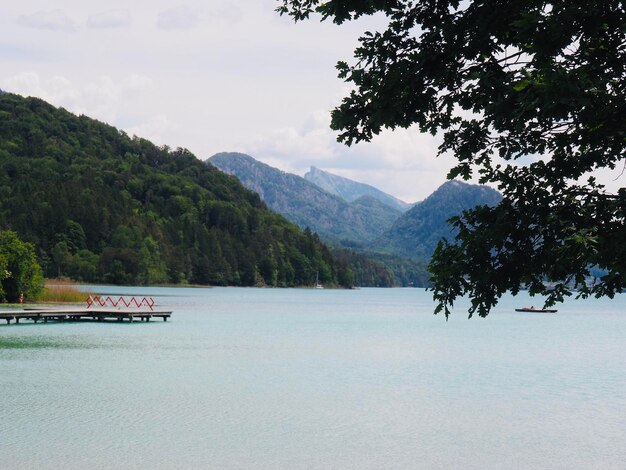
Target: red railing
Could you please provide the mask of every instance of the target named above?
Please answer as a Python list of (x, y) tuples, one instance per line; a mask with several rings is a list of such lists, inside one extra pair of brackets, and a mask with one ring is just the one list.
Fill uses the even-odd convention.
[(116, 299), (109, 296), (103, 297), (97, 296), (89, 296), (86, 300), (87, 308), (94, 306), (120, 308), (123, 306), (127, 308), (134, 306), (138, 308), (145, 306), (149, 308), (152, 312), (155, 303), (152, 297), (144, 297), (139, 300), (139, 297), (131, 297), (128, 301), (125, 297), (120, 297)]

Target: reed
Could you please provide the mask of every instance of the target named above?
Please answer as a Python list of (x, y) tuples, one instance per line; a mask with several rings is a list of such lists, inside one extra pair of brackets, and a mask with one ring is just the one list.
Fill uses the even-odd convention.
[(41, 295), (38, 299), (39, 302), (56, 303), (77, 303), (84, 302), (87, 297), (93, 293), (78, 289), (73, 281), (55, 279), (53, 280), (47, 280)]

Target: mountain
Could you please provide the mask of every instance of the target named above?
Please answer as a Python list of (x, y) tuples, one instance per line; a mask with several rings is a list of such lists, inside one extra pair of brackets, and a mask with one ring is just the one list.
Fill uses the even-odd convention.
[[(426, 270), (426, 266), (440, 238), (444, 237), (451, 238), (453, 234), (447, 223), (447, 219), (479, 204), (495, 205), (502, 199), (498, 192), (488, 187), (468, 184), (458, 181), (446, 182), (425, 200), (403, 213), (394, 210), (371, 194), (361, 195), (349, 203), (341, 197), (330, 193), (301, 177), (278, 170), (260, 162), (247, 155), (235, 153), (221, 153), (210, 158), (208, 162), (228, 173), (237, 176), (246, 187), (257, 192), (270, 207), (302, 227), (309, 227), (327, 241), (341, 241), (341, 245), (364, 253), (368, 260), (375, 260), (392, 272), (394, 285), (408, 285), (423, 286), (428, 284), (429, 275)], [(357, 285), (376, 285), (386, 282), (373, 268), (361, 269), (356, 254), (342, 253), (335, 249), (334, 253), (342, 259), (346, 259), (355, 273)], [(335, 176), (312, 168), (319, 174)]]
[(383, 204), (371, 197), (366, 197), (356, 200), (351, 204), (340, 197), (329, 193), (312, 183), (299, 176), (287, 173), (260, 162), (250, 156), (239, 153), (219, 153), (209, 158), (208, 162), (226, 173), (236, 176), (246, 187), (258, 193), (263, 201), (272, 209), (303, 228), (308, 227), (326, 239), (335, 241), (360, 244), (372, 241), (381, 235), (401, 215), (399, 211)]
[(405, 212), (413, 206), (388, 194), (387, 194), (372, 186), (335, 175), (311, 166), (310, 171), (305, 174), (304, 178), (330, 193), (340, 197), (348, 202), (352, 202), (364, 196), (369, 196), (374, 198), (386, 205), (392, 207), (401, 212)]
[(113, 127), (84, 116), (79, 117), (39, 99), (4, 93), (0, 97), (0, 230), (14, 230), (23, 240), (33, 243), (46, 276), (69, 276), (78, 280), (124, 284), (144, 284), (189, 282), (198, 284), (295, 286), (314, 284), (317, 274), (321, 283), (349, 286), (354, 276), (345, 262), (336, 260), (315, 234), (304, 232), (281, 216), (270, 211), (257, 194), (244, 188), (237, 179), (203, 163), (187, 150), (158, 147), (144, 139), (129, 136)]
[(427, 198), (402, 215), (393, 226), (373, 243), (369, 248), (375, 251), (426, 260), (430, 258), (440, 239), (444, 237), (451, 241), (454, 235), (452, 229), (447, 222), (448, 219), (461, 214), (463, 210), (470, 209), (480, 205), (486, 205), (493, 206), (498, 204), (502, 198), (499, 192), (486, 186), (469, 184), (454, 180), (445, 183)]

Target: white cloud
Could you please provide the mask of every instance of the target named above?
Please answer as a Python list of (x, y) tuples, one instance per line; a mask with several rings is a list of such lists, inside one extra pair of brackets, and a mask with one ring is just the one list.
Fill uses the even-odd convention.
[(19, 17), (18, 22), (21, 25), (31, 28), (58, 31), (72, 31), (76, 29), (75, 21), (58, 8), (56, 10), (40, 11), (27, 15), (23, 15)]
[(88, 27), (96, 29), (106, 29), (121, 28), (130, 26), (131, 22), (131, 16), (129, 10), (125, 9), (118, 9), (116, 10), (111, 10), (89, 15), (87, 23)]
[(129, 134), (148, 139), (159, 145), (167, 144), (173, 147), (180, 146), (185, 148), (186, 143), (176, 137), (176, 133), (181, 127), (164, 113), (153, 114), (148, 111), (141, 111), (136, 103), (145, 98), (153, 86), (152, 78), (136, 74), (116, 79), (109, 76), (101, 76), (85, 84), (79, 85), (63, 76), (54, 76), (48, 79), (42, 78), (35, 72), (24, 72), (0, 81), (1, 89), (22, 95), (39, 97), (56, 106), (62, 107), (76, 114), (83, 114), (116, 126)]
[(44, 98), (41, 94), (42, 90), (40, 87), (40, 78), (35, 72), (23, 72), (19, 74), (8, 78), (4, 80), (4, 85), (8, 91), (29, 96), (38, 96)]
[(436, 157), (440, 139), (420, 133), (416, 127), (391, 131), (387, 129), (367, 143), (362, 143), (349, 147), (336, 142), (337, 133), (329, 128), (330, 117), (328, 112), (318, 111), (308, 117), (302, 126), (280, 128), (258, 137), (249, 145), (244, 147), (244, 151), (268, 164), (286, 171), (302, 175), (312, 165), (339, 175), (375, 186), (388, 193), (411, 202), (424, 198), (445, 181), (445, 176), (455, 162), (453, 158), (446, 156)]
[(4, 85), (8, 91), (26, 96), (30, 96), (39, 97), (58, 106), (67, 107), (80, 100), (81, 94), (72, 84), (68, 79), (62, 76), (54, 76), (43, 81), (36, 72), (23, 72), (3, 80)]
[(167, 144), (171, 146), (172, 144), (171, 140), (169, 140), (172, 131), (175, 131), (180, 127), (163, 114), (159, 114), (150, 117), (145, 121), (137, 124), (125, 130), (131, 135), (134, 135), (151, 140), (154, 144), (162, 145)]
[(329, 117), (328, 113), (318, 111), (310, 116), (301, 128), (291, 127), (283, 127), (258, 136), (247, 146), (246, 151), (254, 154), (272, 157), (283, 161), (282, 169), (288, 168), (291, 172), (308, 165), (312, 161), (318, 161), (330, 160), (336, 157), (337, 147), (333, 131), (328, 127)]
[(152, 85), (152, 78), (133, 74), (117, 81), (108, 76), (101, 76), (90, 82), (80, 85), (63, 76), (53, 76), (49, 78), (41, 78), (36, 72), (23, 72), (5, 79), (2, 83), (6, 90), (26, 96), (37, 96), (56, 106), (60, 106), (78, 114), (85, 114), (106, 122), (115, 123), (119, 116), (124, 110), (124, 106), (130, 102)]
[(172, 30), (177, 29), (189, 29), (193, 28), (197, 25), (199, 18), (200, 10), (184, 5), (165, 10), (158, 14), (157, 26), (162, 29)]
[(213, 20), (223, 21), (231, 23), (240, 22), (243, 18), (244, 14), (243, 10), (236, 5), (232, 2), (223, 2), (211, 7), (208, 13), (209, 17)]
[(149, 88), (153, 85), (153, 78), (145, 76), (136, 74), (132, 74), (126, 78), (122, 82), (122, 86), (125, 91), (130, 92), (140, 92), (144, 91)]

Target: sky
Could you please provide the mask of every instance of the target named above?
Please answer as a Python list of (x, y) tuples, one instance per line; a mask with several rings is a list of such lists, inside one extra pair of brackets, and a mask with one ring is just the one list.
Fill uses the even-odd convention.
[[(336, 142), (336, 133), (329, 128), (330, 112), (351, 89), (337, 75), (335, 65), (340, 59), (350, 61), (361, 33), (385, 27), (385, 17), (375, 16), (337, 26), (317, 19), (296, 24), (275, 12), (276, 0), (199, 1), (147, 0), (25, 0), (17, 1), (0, 0), (0, 89), (28, 96), (37, 96), (77, 114), (88, 115), (160, 145), (187, 148), (202, 160), (222, 151), (244, 152), (263, 162), (287, 172), (303, 175), (312, 166), (371, 185), (410, 203), (422, 200), (446, 181), (446, 174), (456, 161), (450, 156), (436, 157), (439, 138), (420, 133), (416, 128), (384, 132), (370, 142), (348, 147)], [(611, 190), (622, 186), (621, 169), (597, 175)]]
[(199, 1), (141, 0), (61, 0), (57, 1), (23, 0), (18, 2), (0, 1), (0, 89), (28, 96), (36, 96), (75, 113), (84, 114), (164, 146), (187, 148), (202, 160), (222, 151), (242, 152), (282, 170), (302, 175), (312, 166), (375, 186), (410, 203), (424, 198), (442, 184), (454, 161), (449, 157), (436, 158), (438, 140), (414, 129), (383, 133), (371, 142), (350, 147), (336, 142), (336, 133), (329, 128), (330, 112), (351, 88), (337, 77), (336, 61), (350, 59), (362, 32), (384, 26), (384, 17), (371, 17), (341, 26), (316, 20), (296, 24), (275, 12), (276, 0)]

